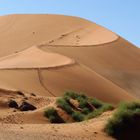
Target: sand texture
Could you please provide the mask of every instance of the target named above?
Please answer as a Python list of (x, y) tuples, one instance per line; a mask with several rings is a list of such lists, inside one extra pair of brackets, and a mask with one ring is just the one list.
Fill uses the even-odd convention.
[[(12, 15), (0, 16), (0, 133), (0, 140), (47, 140), (110, 140), (114, 140), (103, 132), (103, 129), (107, 121), (112, 115), (113, 112), (107, 112), (96, 118), (79, 123), (59, 124), (51, 124), (43, 115), (45, 108), (49, 106), (55, 105), (54, 103), (58, 97), (63, 95), (64, 92), (70, 90), (84, 93), (88, 96), (97, 98), (103, 101), (111, 103), (115, 105), (122, 101), (131, 101), (140, 98), (140, 51), (137, 47), (111, 31), (103, 27), (84, 19), (77, 17), (58, 15), (39, 15), (26, 14), (24, 15)], [(38, 108), (34, 111), (30, 111), (24, 112), (8, 107), (8, 100), (16, 100), (19, 105), (24, 101), (29, 102)], [(70, 119), (67, 115), (60, 111), (61, 114), (66, 116)], [(22, 95), (18, 94), (20, 90), (24, 94)]]

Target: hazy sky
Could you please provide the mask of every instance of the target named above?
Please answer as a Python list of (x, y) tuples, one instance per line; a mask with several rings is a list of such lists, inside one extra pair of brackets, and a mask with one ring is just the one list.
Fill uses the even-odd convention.
[(70, 15), (79, 16), (88, 19), (108, 28), (109, 29), (117, 33), (139, 47), (140, 47), (140, 0), (0, 0), (0, 15), (10, 14), (17, 13), (41, 13), (45, 14), (45, 13)]

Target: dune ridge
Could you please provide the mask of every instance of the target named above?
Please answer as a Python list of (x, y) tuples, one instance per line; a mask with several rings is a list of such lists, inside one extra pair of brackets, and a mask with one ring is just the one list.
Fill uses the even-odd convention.
[[(20, 15), (16, 14), (14, 15), (0, 16), (0, 29), (1, 27), (0, 34), (1, 32), (0, 37), (1, 38), (0, 43), (0, 49), (4, 51), (0, 51), (0, 56), (3, 56), (8, 55), (15, 52), (15, 51), (19, 51), (38, 44), (42, 44), (44, 42), (48, 42), (56, 38), (62, 37), (61, 36), (69, 33), (74, 32), (80, 29), (84, 29), (82, 31), (86, 28), (92, 27), (91, 31), (92, 30), (93, 30), (91, 34), (87, 34), (84, 36), (88, 35), (88, 38), (82, 41), (80, 44), (88, 44), (86, 43), (94, 44), (94, 43), (98, 44), (102, 43), (109, 42), (117, 38), (117, 35), (106, 29), (96, 24), (81, 18), (69, 16), (43, 14), (45, 15), (37, 14), (39, 15), (26, 14)], [(95, 36), (95, 41), (91, 39), (89, 41), (85, 41), (89, 38), (92, 38), (92, 36)], [(102, 30), (104, 31), (103, 35), (100, 31), (98, 33), (98, 29)], [(76, 39), (71, 38), (70, 44), (71, 43)], [(99, 34), (104, 37), (101, 37), (97, 34)], [(64, 38), (63, 43), (65, 40)], [(6, 40), (4, 39), (7, 38)], [(100, 42), (97, 41), (99, 40)]]
[[(139, 94), (140, 86), (139, 88), (140, 82), (140, 78), (139, 74), (140, 66), (140, 53), (139, 49), (135, 46), (126, 41), (120, 37), (115, 41), (103, 45), (99, 45), (96, 47), (84, 47), (80, 46), (80, 48), (78, 47), (72, 47), (67, 46), (65, 50), (63, 46), (51, 46), (45, 45), (40, 48), (44, 50), (47, 49), (54, 51), (63, 55), (66, 55), (73, 58), (79, 63), (81, 63), (92, 69), (94, 71), (116, 84), (131, 94), (137, 96), (135, 97), (140, 97)], [(92, 60), (93, 61), (89, 61), (89, 56)]]
[(43, 68), (56, 67), (66, 65), (73, 64), (74, 62), (74, 60), (67, 58), (69, 57), (64, 56), (54, 53), (41, 50), (36, 47), (32, 47), (20, 52), (18, 52), (9, 56), (3, 57), (0, 60), (0, 69), (8, 69), (29, 68)]

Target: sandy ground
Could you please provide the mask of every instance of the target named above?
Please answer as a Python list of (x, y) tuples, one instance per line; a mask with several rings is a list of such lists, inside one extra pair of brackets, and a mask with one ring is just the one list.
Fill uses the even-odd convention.
[[(46, 107), (51, 106), (53, 105), (56, 99), (55, 97), (37, 96), (39, 95), (33, 96), (28, 93), (24, 93), (24, 95), (20, 95), (15, 91), (10, 91), (2, 90), (1, 88), (0, 97), (0, 108), (1, 112), (0, 117), (0, 139), (3, 140), (8, 140), (9, 138), (13, 140), (18, 140), (22, 139), (27, 140), (42, 140), (46, 139), (51, 140), (60, 140), (58, 139), (67, 140), (65, 139), (72, 140), (80, 139), (83, 140), (113, 140), (113, 139), (105, 134), (103, 130), (105, 124), (112, 114), (112, 112), (107, 112), (103, 114), (99, 117), (86, 121), (78, 123), (60, 124), (50, 124), (48, 120), (43, 115), (43, 113)], [(31, 103), (37, 107), (37, 110), (33, 111), (23, 112), (20, 111), (15, 109), (10, 109), (7, 105), (7, 101), (10, 99), (14, 99), (19, 104), (24, 100)], [(26, 97), (27, 99), (24, 98)]]
[(105, 113), (100, 117), (96, 119), (92, 119), (92, 120), (79, 123), (63, 124), (58, 125), (52, 124), (31, 124), (33, 125), (26, 124), (22, 125), (21, 123), (20, 125), (14, 124), (1, 124), (0, 127), (1, 132), (0, 135), (0, 139), (6, 139), (6, 140), (10, 138), (12, 140), (20, 140), (21, 138), (25, 140), (48, 140), (60, 140), (58, 139), (65, 140), (78, 140), (76, 139), (83, 140), (112, 140), (114, 139), (108, 136), (103, 132), (104, 124), (105, 124), (107, 119), (109, 118), (111, 113)]

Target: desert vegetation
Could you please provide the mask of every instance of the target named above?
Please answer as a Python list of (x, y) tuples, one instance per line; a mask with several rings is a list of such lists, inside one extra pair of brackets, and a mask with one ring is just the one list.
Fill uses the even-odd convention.
[(106, 132), (110, 135), (118, 139), (118, 140), (122, 140), (126, 139), (128, 140), (134, 138), (132, 139), (138, 138), (139, 132), (138, 132), (140, 128), (140, 102), (133, 102), (129, 103), (121, 103), (111, 119), (110, 118), (105, 128), (105, 132)]
[[(101, 101), (97, 99), (88, 97), (83, 94), (70, 91), (71, 92), (66, 92), (63, 96), (63, 97), (58, 98), (56, 101), (56, 108), (60, 108), (66, 112), (74, 121), (79, 122), (90, 119), (96, 117), (100, 115), (104, 112), (109, 110), (113, 110), (115, 108), (110, 104), (108, 104)], [(54, 123), (57, 121), (52, 121), (52, 118), (58, 119), (58, 121), (60, 117), (62, 120), (61, 116), (59, 116), (55, 107), (50, 108), (52, 109), (48, 108), (46, 109), (44, 115), (45, 113), (45, 117), (46, 117), (51, 121), (49, 122)], [(63, 122), (65, 122), (64, 120)]]
[(51, 108), (49, 108), (44, 112), (44, 116), (46, 116), (49, 120), (51, 123), (64, 123), (64, 121), (58, 114), (56, 110), (56, 108), (55, 110), (52, 106)]

